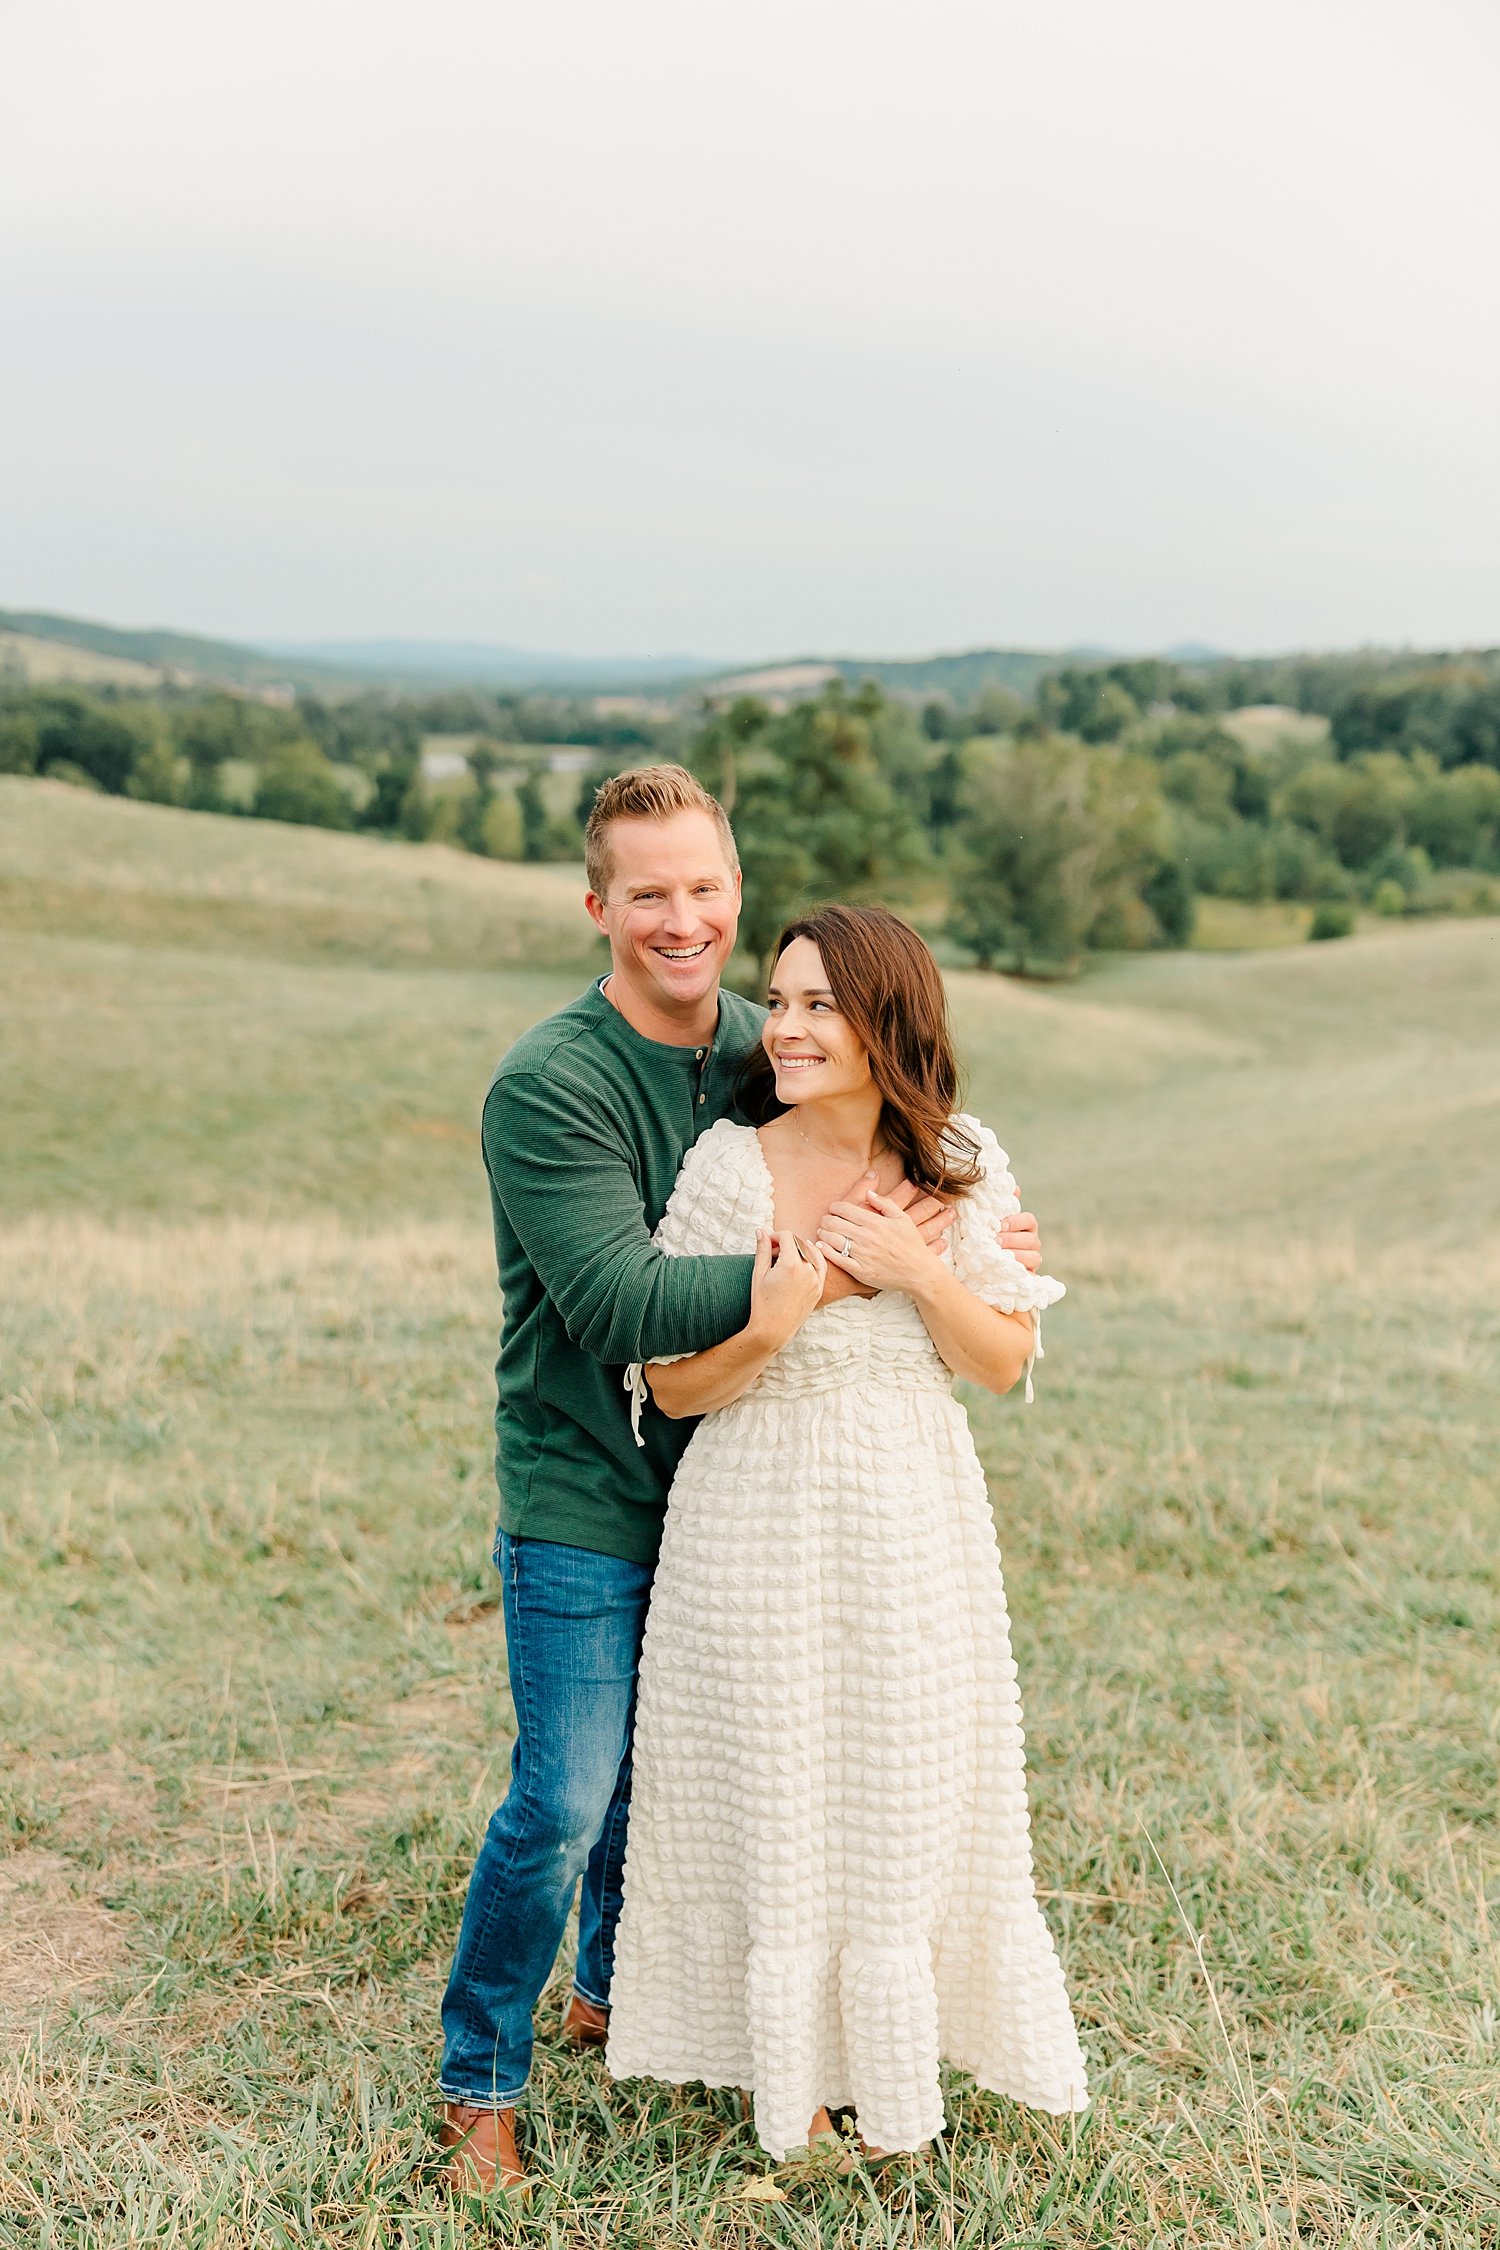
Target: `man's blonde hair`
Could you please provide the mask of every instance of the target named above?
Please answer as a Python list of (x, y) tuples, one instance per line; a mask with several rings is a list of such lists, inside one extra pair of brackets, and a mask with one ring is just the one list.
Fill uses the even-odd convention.
[(585, 829), (585, 862), (589, 889), (596, 897), (605, 898), (614, 872), (611, 832), (613, 823), (626, 818), (663, 821), (682, 811), (705, 812), (716, 825), (729, 867), (737, 871), (740, 862), (728, 818), (721, 804), (681, 765), (660, 764), (612, 776), (598, 789)]

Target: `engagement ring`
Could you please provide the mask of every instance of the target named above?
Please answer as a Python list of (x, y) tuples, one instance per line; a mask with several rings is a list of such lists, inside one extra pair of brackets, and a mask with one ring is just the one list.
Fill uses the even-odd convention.
[(841, 1250), (841, 1255), (847, 1259), (852, 1256), (853, 1247), (852, 1240), (846, 1236), (843, 1242)]

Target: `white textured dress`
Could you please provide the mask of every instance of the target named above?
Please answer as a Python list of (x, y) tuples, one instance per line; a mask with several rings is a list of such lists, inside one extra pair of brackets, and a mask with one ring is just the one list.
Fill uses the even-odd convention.
[[(887, 2149), (915, 2148), (944, 2127), (939, 2058), (967, 2069), (982, 2086), (1055, 2114), (1086, 2107), (1085, 2069), (1056, 1952), (1033, 1891), (1021, 1720), (996, 1533), (967, 1419), (912, 1299), (893, 1292), (819, 1308), (738, 1401), (704, 1418), (681, 1462), (672, 1491), (642, 1653), (623, 1906), (615, 1948), (607, 2061), (613, 2074), (753, 2088), (758, 2137), (774, 2159), (801, 2145), (819, 2105), (853, 2105), (865, 2139)], [(690, 1152), (656, 1236), (668, 1254), (747, 1253), (773, 1221), (773, 1187), (756, 1132), (722, 1120)], [(1005, 1155), (988, 1129), (961, 1119), (982, 1142), (984, 1181), (959, 1204), (953, 1254), (960, 1279), (1001, 1310), (1041, 1309), (1064, 1294), (1059, 1282), (1031, 1275), (995, 1240), (1002, 1218), (1020, 1208)]]

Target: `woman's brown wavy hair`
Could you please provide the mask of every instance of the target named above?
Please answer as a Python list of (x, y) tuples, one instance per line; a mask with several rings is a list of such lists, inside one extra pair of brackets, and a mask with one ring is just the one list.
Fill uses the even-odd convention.
[[(948, 1020), (945, 987), (936, 961), (922, 938), (896, 915), (883, 907), (831, 904), (793, 920), (783, 930), (771, 955), (774, 964), (796, 938), (808, 938), (818, 949), (835, 1002), (867, 1050), (872, 1077), (883, 1098), (880, 1132), (902, 1159), (904, 1174), (913, 1184), (951, 1200), (965, 1194), (980, 1178), (978, 1142), (951, 1121), (959, 1100), (960, 1078)], [(785, 1112), (774, 1091), (774, 1071), (763, 1047), (757, 1044), (742, 1067), (736, 1099), (743, 1114), (757, 1125)]]

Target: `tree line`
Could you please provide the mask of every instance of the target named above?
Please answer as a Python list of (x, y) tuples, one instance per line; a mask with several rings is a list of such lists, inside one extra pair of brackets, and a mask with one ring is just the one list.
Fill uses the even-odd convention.
[[(1309, 662), (1302, 671), (1226, 665), (1196, 672), (1155, 660), (1059, 668), (1030, 697), (988, 686), (965, 708), (934, 699), (918, 713), (868, 687), (850, 695), (837, 688), (779, 715), (748, 699), (709, 719), (693, 749), (698, 771), (733, 807), (746, 877), (745, 944), (761, 958), (786, 914), (816, 895), (921, 900), (928, 922), (985, 967), (1072, 969), (1088, 950), (1180, 946), (1191, 940), (1199, 896), (1311, 902), (1314, 935), (1343, 935), (1361, 905), (1386, 914), (1500, 909), (1500, 671), (1471, 663), (1372, 677), (1376, 659), (1362, 659)], [(1235, 715), (1270, 686), (1304, 699), (1241, 724)]]
[[(1500, 909), (1500, 658), (1407, 658), (1370, 653), (1187, 666), (1152, 659), (1060, 666), (1026, 695), (992, 683), (965, 702), (934, 696), (923, 705), (839, 683), (783, 711), (751, 698), (662, 719), (569, 699), (463, 691), (272, 702), (216, 691), (121, 693), (0, 686), (0, 771), (49, 774), (94, 788), (199, 809), (442, 841), (499, 859), (576, 860), (593, 789), (619, 767), (669, 755), (687, 761), (730, 806), (746, 870), (745, 947), (761, 959), (786, 915), (817, 896), (884, 898), (909, 908), (983, 967), (1070, 969), (1091, 949), (1184, 945), (1201, 896), (1311, 901), (1327, 934), (1350, 926), (1357, 906), (1391, 914)], [(423, 742), (435, 737), (464, 743), (462, 772), (438, 781), (423, 769)], [(558, 743), (592, 752), (575, 774), (548, 770)]]
[[(491, 857), (566, 860), (582, 856), (582, 825), (598, 781), (630, 761), (678, 753), (687, 729), (628, 712), (599, 714), (588, 700), (461, 690), (411, 696), (375, 691), (334, 701), (307, 694), (292, 702), (224, 690), (164, 691), (152, 694), (0, 684), (0, 772), (47, 775), (111, 793), (202, 811), (448, 842)], [(464, 740), (466, 772), (456, 781), (434, 782), (423, 770), (423, 744), (435, 738)], [(548, 777), (548, 755), (557, 744), (596, 753), (576, 785)]]

